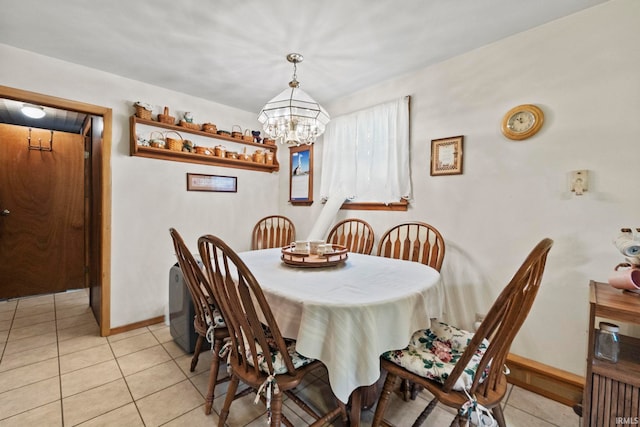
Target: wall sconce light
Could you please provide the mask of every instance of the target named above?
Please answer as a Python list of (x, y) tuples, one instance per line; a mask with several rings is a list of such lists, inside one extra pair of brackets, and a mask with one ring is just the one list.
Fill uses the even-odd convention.
[(43, 107), (30, 104), (24, 104), (22, 108), (21, 109), (22, 113), (28, 117), (36, 119), (39, 119), (45, 116), (45, 112)]

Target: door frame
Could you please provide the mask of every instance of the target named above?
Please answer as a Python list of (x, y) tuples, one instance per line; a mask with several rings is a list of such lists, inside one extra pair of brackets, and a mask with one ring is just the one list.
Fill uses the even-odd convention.
[(98, 267), (100, 271), (95, 275), (98, 279), (101, 290), (100, 317), (99, 322), (100, 336), (108, 336), (110, 332), (110, 306), (111, 252), (111, 168), (112, 124), (112, 109), (95, 105), (69, 100), (0, 85), (0, 97), (66, 110), (102, 117), (104, 125), (102, 140), (102, 148), (98, 154), (101, 167), (100, 176), (96, 177), (100, 179), (100, 192), (97, 196), (100, 200), (101, 208), (100, 212), (93, 212), (93, 225), (99, 228), (98, 232), (99, 240), (98, 245), (100, 250)]

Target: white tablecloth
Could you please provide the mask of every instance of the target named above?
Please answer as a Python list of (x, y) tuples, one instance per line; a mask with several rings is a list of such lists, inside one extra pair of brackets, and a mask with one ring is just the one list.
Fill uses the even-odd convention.
[(330, 384), (335, 395), (345, 403), (352, 391), (359, 387), (373, 384), (379, 377), (379, 355), (388, 350), (405, 347), (414, 331), (429, 327), (430, 318), (441, 317), (443, 298), (439, 273), (430, 267), (414, 262), (350, 253), (345, 263), (339, 266), (323, 268), (298, 268), (285, 265), (280, 258), (280, 248), (245, 252), (239, 254), (258, 281), (270, 305), (283, 335), (297, 340), (296, 350), (305, 356), (320, 360), (327, 366)]

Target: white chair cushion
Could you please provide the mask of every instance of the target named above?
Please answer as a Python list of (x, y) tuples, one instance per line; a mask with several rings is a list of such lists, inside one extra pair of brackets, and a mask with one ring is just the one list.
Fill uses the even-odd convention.
[[(432, 328), (416, 331), (413, 335), (408, 346), (401, 350), (394, 350), (383, 353), (382, 357), (418, 375), (439, 382), (443, 385), (473, 337), (473, 333), (459, 329), (441, 322), (433, 322)], [(479, 363), (489, 343), (485, 338), (470, 361), (463, 373), (452, 388), (459, 391), (471, 387)]]

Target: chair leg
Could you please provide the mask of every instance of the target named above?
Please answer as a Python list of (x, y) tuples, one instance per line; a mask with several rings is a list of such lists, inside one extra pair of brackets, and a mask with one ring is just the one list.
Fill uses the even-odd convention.
[(214, 341), (214, 344), (211, 363), (210, 369), (208, 387), (207, 395), (205, 399), (205, 414), (207, 415), (211, 414), (212, 406), (214, 398), (214, 392), (217, 381), (218, 372), (219, 368), (219, 358), (218, 354), (222, 346), (222, 340), (218, 339)]
[(292, 422), (287, 419), (286, 416), (282, 415), (281, 421), (282, 419), (282, 424), (283, 424), (287, 427), (295, 427)]
[(493, 408), (492, 411), (493, 416), (495, 420), (496, 420), (499, 427), (506, 427), (506, 421), (505, 421), (502, 407), (499, 402), (498, 405)]
[(402, 379), (401, 382), (400, 389), (401, 395), (404, 401), (409, 401), (411, 397), (411, 393), (412, 385), (413, 383), (406, 379)]
[(282, 422), (282, 393), (276, 393), (271, 398), (271, 422), (270, 427), (280, 427)]
[(460, 427), (460, 421), (462, 418), (458, 413), (454, 418), (451, 424), (450, 423), (450, 427)]
[(403, 379), (401, 385), (400, 390), (404, 401), (415, 400), (417, 396), (424, 388), (415, 383), (406, 379)]
[(421, 426), (436, 406), (438, 402), (438, 398), (433, 398), (429, 403), (414, 422), (412, 426), (413, 427), (417, 427)]
[(343, 402), (336, 398), (335, 399), (340, 409), (342, 417), (341, 418), (342, 421), (346, 426), (348, 422), (348, 415), (347, 411), (346, 406)]
[(202, 335), (198, 335), (194, 351), (194, 355), (192, 359), (190, 368), (190, 372), (194, 372), (198, 362), (200, 351), (201, 353), (202, 349), (204, 338)]
[(219, 416), (218, 427), (224, 427), (227, 418), (229, 414), (229, 410), (231, 405), (235, 398), (235, 394), (239, 383), (239, 376), (232, 374), (223, 406)]
[(410, 397), (411, 400), (415, 400), (417, 396), (424, 388), (421, 386), (417, 384), (412, 382), (411, 384)]
[(391, 373), (387, 373), (383, 388), (380, 396), (378, 402), (372, 423), (372, 427), (377, 427), (381, 425), (383, 421), (385, 411), (389, 401), (389, 399), (396, 382), (397, 376)]

